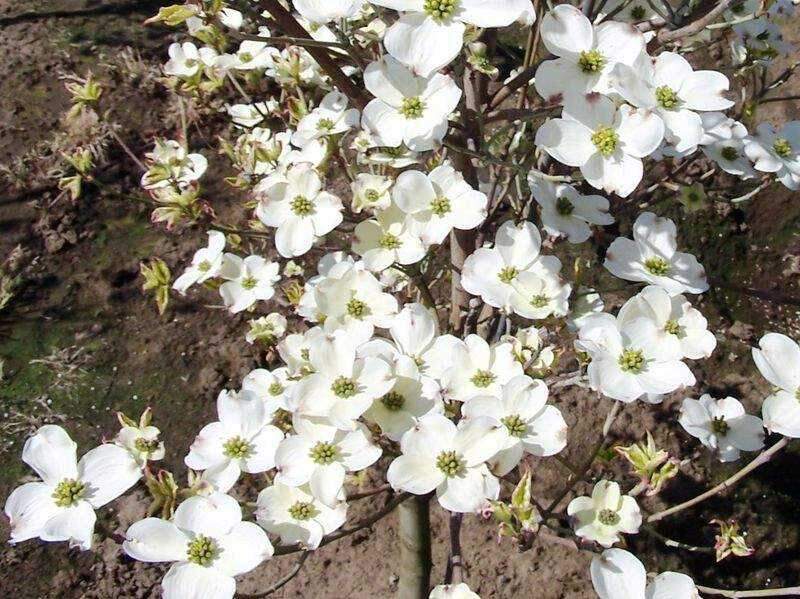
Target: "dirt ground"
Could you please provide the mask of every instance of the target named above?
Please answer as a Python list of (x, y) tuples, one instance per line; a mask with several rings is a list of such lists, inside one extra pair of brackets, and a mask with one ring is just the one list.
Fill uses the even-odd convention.
[[(0, 386), (0, 499), (31, 475), (18, 458), (25, 437), (43, 423), (64, 423), (84, 451), (115, 430), (115, 410), (134, 415), (151, 405), (169, 451), (164, 465), (183, 478), (182, 458), (197, 430), (214, 417), (216, 396), (221, 388), (238, 386), (244, 373), (261, 364), (262, 357), (244, 342), (245, 317), (232, 317), (213, 306), (212, 295), (201, 301), (174, 299), (163, 318), (141, 291), (139, 261), (158, 255), (178, 272), (205, 237), (200, 229), (170, 233), (150, 225), (146, 208), (136, 201), (138, 175), (135, 164), (115, 145), (109, 146), (103, 184), (74, 204), (54, 191), (48, 167), (64, 144), (61, 117), (69, 102), (60, 77), (71, 72), (104, 71), (114, 100), (111, 118), (122, 125), (120, 135), (141, 156), (155, 135), (176, 126), (169, 98), (153, 75), (152, 64), (160, 64), (172, 39), (164, 30), (142, 28), (145, 12), (1, 25), (0, 163), (8, 167), (0, 180), (0, 255), (21, 264), (21, 284), (9, 308), (0, 312), (0, 359), (6, 363)], [(691, 393), (739, 396), (750, 412), (757, 411), (768, 388), (753, 366), (749, 349), (767, 329), (799, 338), (799, 306), (760, 299), (740, 291), (742, 287), (800, 297), (800, 200), (778, 184), (739, 207), (714, 205), (698, 213), (685, 213), (674, 197), (654, 197), (638, 207), (619, 203), (612, 208), (621, 224), (605, 232), (606, 246), (647, 205), (678, 220), (683, 248), (696, 254), (714, 278), (714, 288), (698, 303), (720, 341), (713, 357), (692, 367), (700, 383)], [(645, 532), (627, 540), (649, 568), (683, 570), (707, 586), (754, 589), (800, 584), (800, 484), (795, 474), (800, 462), (794, 447), (727, 494), (659, 525), (660, 533), (686, 543), (713, 547), (712, 517), (736, 518), (748, 533), (756, 555), (714, 565), (712, 556), (667, 548)], [(32, 541), (0, 549), (2, 596), (79, 598), (156, 597), (164, 567), (136, 563), (124, 556), (115, 538), (144, 513), (146, 492), (141, 487), (99, 513), (97, 530), (102, 540), (93, 552), (69, 551), (65, 545)], [(497, 543), (495, 525), (473, 516), (464, 519), (463, 542), (470, 586), (484, 598), (535, 597), (545, 599), (594, 597), (587, 571), (592, 554), (542, 540), (522, 554), (510, 542)], [(274, 596), (328, 599), (393, 596), (397, 581), (398, 546), (395, 513), (371, 529), (317, 550), (300, 574)], [(719, 466), (675, 424), (681, 395), (677, 393), (661, 406), (627, 405), (614, 427), (613, 442), (626, 445), (638, 439), (629, 432), (650, 429), (660, 444), (687, 462), (659, 498), (642, 500), (649, 511), (689, 498), (735, 471), (736, 465)], [(567, 460), (583, 461), (612, 402), (575, 388), (553, 390), (552, 397), (570, 424)], [(265, 588), (293, 567), (293, 558), (284, 556), (241, 578), (239, 591), (250, 594)], [(535, 495), (545, 501), (555, 496), (564, 468), (550, 459), (534, 461)], [(447, 519), (440, 508), (433, 506), (435, 581), (442, 580), (446, 558)], [(242, 217), (246, 212), (232, 192), (221, 184), (206, 190), (216, 212)], [(799, 105), (780, 102), (759, 116), (776, 122), (800, 118)], [(611, 474), (631, 488), (635, 483), (617, 458), (597, 465), (594, 475)], [(192, 131), (192, 145), (213, 160), (213, 137)], [(25, 10), (78, 8), (80, 3), (34, 1), (25, 3)], [(369, 499), (352, 505), (352, 521), (379, 507)], [(21, 3), (0, 0), (0, 16), (18, 13)], [(0, 518), (0, 539), (8, 539), (7, 521)], [(237, 490), (244, 496), (255, 491), (251, 483)], [(609, 304), (619, 304), (626, 298), (608, 295)]]

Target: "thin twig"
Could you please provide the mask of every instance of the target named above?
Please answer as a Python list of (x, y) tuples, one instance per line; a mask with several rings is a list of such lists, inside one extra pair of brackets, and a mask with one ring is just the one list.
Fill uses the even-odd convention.
[(721, 595), (722, 596), (736, 599), (741, 598), (763, 597), (786, 596), (800, 596), (800, 587), (792, 587), (771, 589), (755, 590), (748, 591), (719, 589), (696, 585), (697, 590), (705, 594)]
[(445, 580), (445, 584), (460, 584), (463, 580), (463, 570), (461, 540), (460, 536), (463, 517), (463, 513), (451, 513), (449, 522), (450, 536), (450, 554), (446, 569)]
[(311, 553), (310, 551), (304, 551), (297, 560), (295, 565), (289, 573), (264, 591), (256, 594), (245, 594), (237, 593), (237, 596), (243, 599), (260, 599), (269, 595), (275, 592), (283, 587), (296, 577), (302, 569), (306, 560), (307, 560)]
[(731, 4), (733, 0), (721, 0), (717, 5), (706, 14), (687, 25), (678, 29), (670, 31), (665, 29), (660, 32), (657, 39), (662, 43), (670, 42), (699, 33), (708, 25), (715, 21)]

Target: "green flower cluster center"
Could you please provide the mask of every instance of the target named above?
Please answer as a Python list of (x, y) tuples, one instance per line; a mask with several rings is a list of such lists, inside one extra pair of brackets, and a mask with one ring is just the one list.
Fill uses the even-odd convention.
[(579, 66), (584, 73), (595, 73), (602, 70), (606, 63), (605, 57), (596, 49), (586, 51), (582, 51), (579, 56), (578, 63)]
[(622, 353), (619, 359), (619, 365), (624, 372), (637, 373), (641, 372), (644, 368), (645, 362), (644, 354), (641, 350), (629, 349), (625, 349)]
[(332, 383), (331, 389), (336, 396), (342, 398), (350, 398), (357, 394), (357, 386), (355, 381), (351, 378), (340, 376)]
[(450, 18), (456, 10), (458, 4), (458, 0), (425, 0), (423, 7), (425, 13), (437, 21), (441, 21)]
[(527, 426), (524, 420), (518, 414), (513, 414), (501, 419), (502, 424), (504, 424), (508, 432), (511, 436), (518, 437), (524, 436), (527, 430)]
[(682, 328), (679, 323), (675, 320), (668, 320), (664, 326), (664, 330), (668, 333), (677, 336), (681, 334)]
[(619, 145), (619, 136), (615, 130), (610, 127), (602, 126), (591, 135), (591, 140), (600, 154), (604, 156), (609, 156), (613, 154)]
[(645, 260), (644, 265), (647, 271), (651, 274), (657, 276), (664, 276), (668, 274), (670, 270), (669, 264), (663, 257), (650, 257)]
[(619, 515), (616, 511), (609, 509), (603, 509), (598, 512), (597, 518), (601, 523), (607, 526), (613, 526), (618, 525), (621, 519)]
[(447, 214), (451, 212), (452, 208), (450, 201), (447, 197), (439, 196), (432, 201), (430, 205), (430, 209), (433, 214), (439, 217), (442, 217)]
[(216, 542), (212, 539), (203, 535), (197, 535), (189, 544), (187, 550), (187, 557), (189, 562), (205, 567), (210, 565), (213, 561), (217, 553), (217, 547)]
[(273, 382), (268, 388), (268, 393), (273, 396), (277, 396), (283, 393), (285, 387), (281, 383), (277, 382)]
[(655, 92), (656, 99), (659, 106), (667, 110), (671, 110), (677, 107), (680, 101), (676, 92), (668, 86), (664, 85), (657, 88)]
[(436, 463), (436, 467), (448, 477), (454, 477), (463, 471), (465, 465), (455, 451), (443, 451), (437, 456)]
[(381, 195), (377, 190), (373, 189), (368, 189), (364, 192), (364, 196), (367, 201), (371, 203), (374, 203), (378, 201)]
[(492, 384), (496, 378), (494, 374), (489, 371), (483, 370), (478, 370), (471, 379), (472, 384), (479, 388), (485, 388)]
[(401, 410), (405, 403), (405, 397), (399, 393), (394, 391), (390, 391), (380, 398), (380, 402), (390, 411), (397, 411)]
[(252, 276), (248, 276), (241, 280), (241, 286), (246, 290), (251, 290), (255, 288), (258, 284), (258, 280)]
[(634, 6), (630, 11), (630, 15), (634, 21), (639, 21), (645, 19), (646, 13), (644, 7), (640, 6)]
[(334, 462), (338, 455), (338, 450), (333, 444), (325, 442), (318, 442), (311, 450), (309, 455), (314, 463), (321, 465), (328, 465)]
[(504, 283), (509, 284), (517, 277), (519, 273), (518, 269), (511, 267), (505, 267), (499, 271), (498, 276), (499, 280)]
[(78, 480), (72, 479), (64, 479), (58, 483), (52, 494), (55, 504), (60, 507), (70, 507), (76, 505), (79, 500), (85, 495), (86, 487), (84, 483)]
[(379, 244), (381, 248), (389, 250), (396, 250), (401, 247), (402, 243), (398, 236), (388, 232), (386, 232), (380, 237)]
[(731, 161), (735, 160), (740, 156), (736, 148), (731, 146), (727, 146), (721, 149), (721, 156), (726, 160)]
[(313, 212), (314, 208), (312, 202), (302, 195), (298, 195), (292, 200), (290, 205), (293, 212), (298, 216), (308, 216)]
[(563, 216), (567, 216), (571, 215), (574, 211), (574, 206), (570, 200), (566, 198), (561, 197), (556, 200), (556, 210), (559, 215)]
[(248, 457), (252, 454), (253, 448), (252, 444), (241, 437), (237, 436), (229, 439), (223, 444), (223, 451), (226, 456), (233, 459), (244, 459)]
[(530, 305), (535, 308), (544, 308), (549, 302), (549, 298), (543, 294), (539, 294), (532, 297), (530, 301)]
[(420, 97), (408, 97), (403, 100), (400, 110), (400, 113), (407, 119), (418, 119), (422, 117), (425, 107), (424, 103)]
[(730, 427), (723, 417), (712, 417), (711, 427), (712, 431), (717, 435), (723, 436), (727, 434), (730, 428)]
[(359, 319), (361, 319), (369, 313), (368, 307), (366, 303), (356, 298), (352, 298), (348, 303), (346, 309), (349, 316)]
[(793, 149), (790, 143), (787, 139), (779, 137), (775, 139), (773, 145), (773, 149), (777, 155), (783, 158), (789, 157), (792, 153)]
[(158, 439), (146, 439), (142, 437), (138, 437), (134, 442), (134, 446), (136, 450), (142, 453), (149, 454), (154, 452), (158, 449), (160, 444)]
[(212, 265), (208, 260), (204, 260), (198, 264), (198, 270), (202, 272), (207, 272), (212, 269)]
[(289, 508), (288, 512), (293, 519), (301, 521), (305, 521), (310, 519), (317, 515), (318, 512), (314, 505), (310, 502), (306, 502), (298, 501)]
[(324, 118), (319, 120), (317, 124), (317, 129), (320, 131), (330, 131), (334, 128), (335, 124), (332, 120), (327, 118)]
[(253, 56), (250, 52), (243, 52), (238, 55), (239, 60), (243, 63), (248, 63), (252, 61), (254, 57)]

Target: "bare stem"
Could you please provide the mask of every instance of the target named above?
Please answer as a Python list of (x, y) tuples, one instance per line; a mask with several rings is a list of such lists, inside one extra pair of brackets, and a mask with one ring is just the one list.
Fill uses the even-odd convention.
[(256, 594), (245, 594), (237, 593), (237, 596), (243, 599), (260, 599), (269, 595), (275, 592), (283, 587), (296, 577), (302, 569), (311, 552), (309, 551), (304, 551), (297, 560), (294, 567), (292, 569), (287, 575), (276, 582), (264, 591)]
[(399, 599), (418, 599), (428, 596), (432, 563), (431, 550), (431, 541), (429, 508), (430, 496), (416, 496), (410, 501), (403, 503), (398, 511), (399, 515), (398, 533), (400, 542), (400, 566), (398, 595)]
[(719, 589), (697, 585), (696, 588), (704, 594), (718, 595), (731, 598), (773, 597), (776, 596), (796, 596), (800, 595), (800, 587), (793, 587), (745, 591), (729, 590)]

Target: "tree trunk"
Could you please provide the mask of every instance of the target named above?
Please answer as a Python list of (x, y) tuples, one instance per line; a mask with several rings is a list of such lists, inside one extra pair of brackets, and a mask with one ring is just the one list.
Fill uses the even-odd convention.
[(414, 497), (398, 505), (399, 523), (398, 530), (400, 545), (399, 599), (427, 599), (429, 592), (429, 584), (432, 561), (429, 507), (430, 497), (426, 495)]

